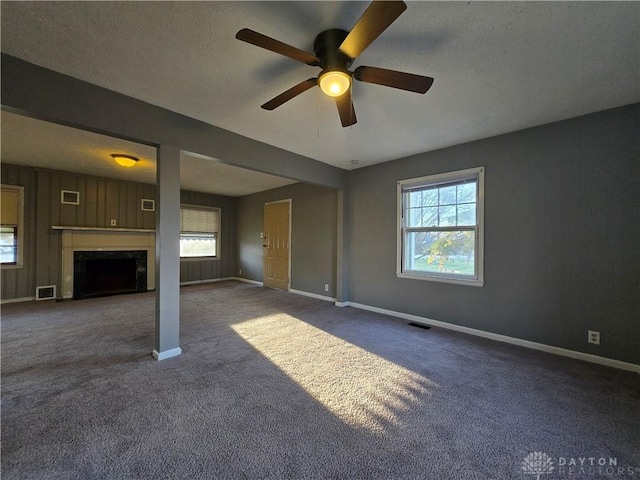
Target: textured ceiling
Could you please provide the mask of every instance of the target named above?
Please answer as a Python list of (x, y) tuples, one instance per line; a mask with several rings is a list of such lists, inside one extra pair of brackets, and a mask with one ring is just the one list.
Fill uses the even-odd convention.
[(234, 39), (235, 33), (244, 26), (311, 52), (315, 34), (330, 27), (350, 30), (365, 9), (368, 2), (2, 2), (2, 51), (25, 60), (122, 93), (272, 145), (346, 169), (355, 168), (640, 101), (640, 4), (633, 2), (408, 2), (408, 10), (359, 57), (351, 68), (366, 65), (400, 70), (435, 77), (435, 84), (425, 96), (356, 81), (353, 94), (358, 123), (350, 128), (341, 128), (334, 102), (314, 88), (271, 112), (260, 109), (260, 105), (300, 81), (317, 75), (319, 70)]
[[(2, 124), (1, 134), (2, 162), (13, 164), (79, 173), (88, 173), (98, 176), (151, 184), (156, 184), (156, 149), (152, 147), (13, 114), (8, 112), (2, 112), (1, 118)], [(198, 158), (188, 154), (181, 153), (181, 188), (188, 190), (213, 193), (230, 196), (240, 196), (266, 190), (293, 183), (294, 181), (227, 165), (208, 159)], [(121, 153), (134, 156), (140, 159), (136, 165), (130, 168), (120, 167), (111, 157), (111, 153)]]

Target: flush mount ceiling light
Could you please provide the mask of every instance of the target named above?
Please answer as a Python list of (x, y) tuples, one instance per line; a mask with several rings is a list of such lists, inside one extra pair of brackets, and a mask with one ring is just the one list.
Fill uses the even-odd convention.
[(321, 89), (325, 94), (331, 97), (338, 97), (343, 95), (350, 88), (351, 82), (350, 74), (340, 70), (328, 70), (321, 73), (318, 78), (318, 82)]
[(120, 165), (124, 167), (132, 167), (140, 160), (137, 158), (129, 155), (121, 154), (111, 154), (111, 155), (116, 162)]

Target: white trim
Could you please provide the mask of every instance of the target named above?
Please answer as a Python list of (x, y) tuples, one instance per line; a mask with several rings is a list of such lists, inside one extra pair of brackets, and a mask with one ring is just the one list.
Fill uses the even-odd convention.
[(236, 279), (233, 277), (225, 277), (223, 278), (207, 279), (191, 281), (180, 282), (180, 286), (185, 286), (198, 284), (211, 283), (225, 281), (232, 280)]
[(154, 349), (152, 353), (152, 355), (155, 359), (159, 361), (163, 360), (180, 355), (182, 351), (180, 347), (176, 347), (176, 348), (171, 349), (160, 352)]
[(231, 277), (230, 280), (236, 280), (242, 282), (260, 286), (263, 286), (263, 282), (249, 279), (238, 277)]
[(302, 291), (294, 289), (289, 289), (289, 292), (292, 293), (317, 299), (332, 302), (336, 302), (337, 299), (332, 297), (325, 296), (317, 294), (304, 291)]
[(340, 302), (336, 301), (335, 304), (336, 307), (338, 307), (342, 308), (347, 307), (351, 305), (350, 302)]
[[(456, 171), (447, 172), (416, 178), (397, 181), (397, 218), (396, 231), (397, 235), (396, 260), (396, 276), (400, 278), (425, 281), (429, 281), (479, 287), (484, 286), (484, 180), (485, 166)], [(470, 178), (474, 176), (477, 178), (476, 217), (476, 232), (475, 277), (458, 275), (440, 274), (428, 272), (417, 272), (404, 269), (404, 253), (403, 249), (404, 243), (404, 200), (403, 191), (405, 187), (424, 185), (435, 185), (441, 183), (447, 183)]]
[(155, 229), (147, 229), (125, 228), (116, 228), (94, 227), (61, 226), (55, 225), (50, 228), (53, 230), (83, 231), (114, 232), (122, 232), (145, 233), (155, 233)]
[(417, 280), (434, 281), (451, 284), (462, 285), (477, 287), (481, 287), (484, 285), (484, 281), (481, 281), (473, 279), (465, 279), (461, 277), (454, 276), (448, 277), (435, 275), (430, 275), (418, 273), (413, 274), (411, 273), (395, 273), (398, 278)]
[(36, 297), (19, 297), (21, 298), (6, 299), (0, 300), (0, 304), (18, 303), (21, 302), (34, 301)]
[(451, 330), (492, 340), (541, 351), (580, 360), (624, 370), (631, 371), (640, 374), (640, 365), (562, 348), (530, 341), (513, 337), (502, 335), (431, 319), (414, 315), (371, 306), (353, 302), (342, 302), (339, 306), (348, 306), (377, 313), (383, 314), (427, 325)]

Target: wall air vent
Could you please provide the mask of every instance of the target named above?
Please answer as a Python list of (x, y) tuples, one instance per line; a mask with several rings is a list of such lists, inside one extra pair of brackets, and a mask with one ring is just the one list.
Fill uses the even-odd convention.
[(79, 205), (80, 203), (79, 196), (79, 192), (77, 191), (61, 190), (61, 203), (64, 204)]
[(144, 211), (155, 211), (155, 200), (151, 199), (141, 199), (141, 210)]
[(40, 286), (36, 288), (36, 300), (47, 300), (56, 298), (56, 285), (51, 285), (49, 286)]

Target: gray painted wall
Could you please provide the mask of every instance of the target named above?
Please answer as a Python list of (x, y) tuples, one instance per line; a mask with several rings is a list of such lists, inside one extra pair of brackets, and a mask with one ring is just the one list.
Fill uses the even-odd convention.
[[(258, 281), (263, 281), (263, 252), (260, 234), (263, 230), (263, 208), (265, 203), (279, 200), (292, 199), (291, 260), (291, 288), (320, 295), (336, 297), (337, 205), (337, 190), (300, 183), (287, 186), (238, 198), (237, 213), (238, 269), (242, 270), (240, 277)], [(324, 291), (324, 284), (329, 284), (329, 292)]]
[[(56, 285), (60, 293), (61, 265), (61, 231), (52, 230), (51, 226), (65, 226), (110, 228), (110, 219), (116, 219), (118, 228), (155, 229), (155, 212), (141, 211), (140, 204), (141, 198), (156, 199), (156, 186), (70, 173), (1, 164), (2, 183), (25, 186), (25, 255), (23, 269), (2, 269), (1, 277), (2, 283), (1, 300), (34, 297), (36, 286)], [(181, 261), (181, 282), (206, 280), (232, 276), (235, 269), (236, 252), (235, 247), (235, 198), (193, 192), (181, 191), (181, 202), (197, 205), (221, 207), (221, 252), (219, 260)], [(80, 205), (67, 205), (60, 202), (60, 189), (80, 192)]]
[[(350, 300), (355, 302), (633, 363), (640, 364), (640, 146), (639, 127), (640, 105), (632, 105), (352, 171), (349, 175), (350, 226)], [(396, 180), (485, 165), (485, 285), (481, 288), (396, 278)], [(588, 329), (601, 331), (601, 346), (587, 344)]]

